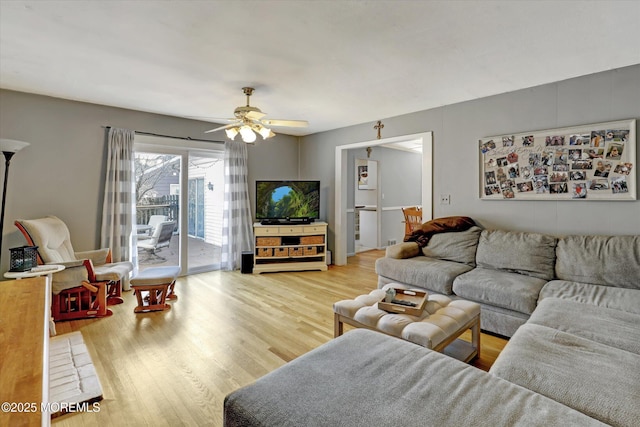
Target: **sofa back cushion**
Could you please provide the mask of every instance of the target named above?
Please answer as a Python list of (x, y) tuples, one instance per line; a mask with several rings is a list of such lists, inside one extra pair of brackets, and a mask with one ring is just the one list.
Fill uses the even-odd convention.
[(560, 238), (557, 246), (556, 275), (559, 279), (591, 284), (622, 287), (636, 289), (640, 289), (640, 236), (585, 236), (573, 235)]
[(443, 260), (458, 262), (474, 267), (476, 266), (475, 261), (477, 245), (482, 229), (476, 226), (474, 226), (467, 230), (459, 232), (451, 232), (434, 234), (430, 239), (427, 245), (422, 248), (422, 253), (426, 256)]
[(480, 267), (514, 272), (542, 279), (550, 280), (554, 278), (555, 250), (557, 241), (555, 237), (538, 233), (518, 232), (499, 230), (483, 230), (479, 240), (476, 256), (476, 264)]

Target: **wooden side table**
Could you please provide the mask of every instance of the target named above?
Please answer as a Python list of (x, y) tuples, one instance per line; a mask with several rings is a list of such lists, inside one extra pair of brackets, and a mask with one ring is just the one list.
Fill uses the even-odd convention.
[[(51, 264), (37, 267), (35, 271), (14, 272), (8, 271), (4, 273), (4, 278), (15, 279), (20, 279), (36, 277), (43, 276), (47, 276), (51, 279), (53, 273), (59, 272), (65, 269), (65, 265)], [(38, 267), (51, 267), (47, 269), (42, 269)]]

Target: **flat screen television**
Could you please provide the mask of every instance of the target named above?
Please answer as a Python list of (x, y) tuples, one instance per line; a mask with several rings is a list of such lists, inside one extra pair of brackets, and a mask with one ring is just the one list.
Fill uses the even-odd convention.
[(283, 220), (307, 218), (314, 220), (319, 218), (320, 196), (320, 181), (287, 180), (271, 181), (256, 180), (256, 219), (261, 220)]

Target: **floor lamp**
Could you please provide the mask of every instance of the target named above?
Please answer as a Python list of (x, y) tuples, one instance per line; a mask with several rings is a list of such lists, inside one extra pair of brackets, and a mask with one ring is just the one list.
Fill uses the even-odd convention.
[(6, 198), (8, 175), (10, 165), (10, 161), (14, 154), (29, 145), (29, 143), (15, 140), (5, 139), (0, 139), (0, 149), (4, 155), (5, 159), (5, 166), (4, 181), (2, 199), (2, 205), (0, 217), (0, 262), (2, 255), (2, 245)]

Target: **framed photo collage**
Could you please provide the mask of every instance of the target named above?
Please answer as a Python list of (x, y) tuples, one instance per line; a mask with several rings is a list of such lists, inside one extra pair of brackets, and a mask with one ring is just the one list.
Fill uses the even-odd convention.
[(480, 199), (490, 200), (636, 200), (636, 119), (572, 127), (487, 137), (479, 140), (480, 174)]

